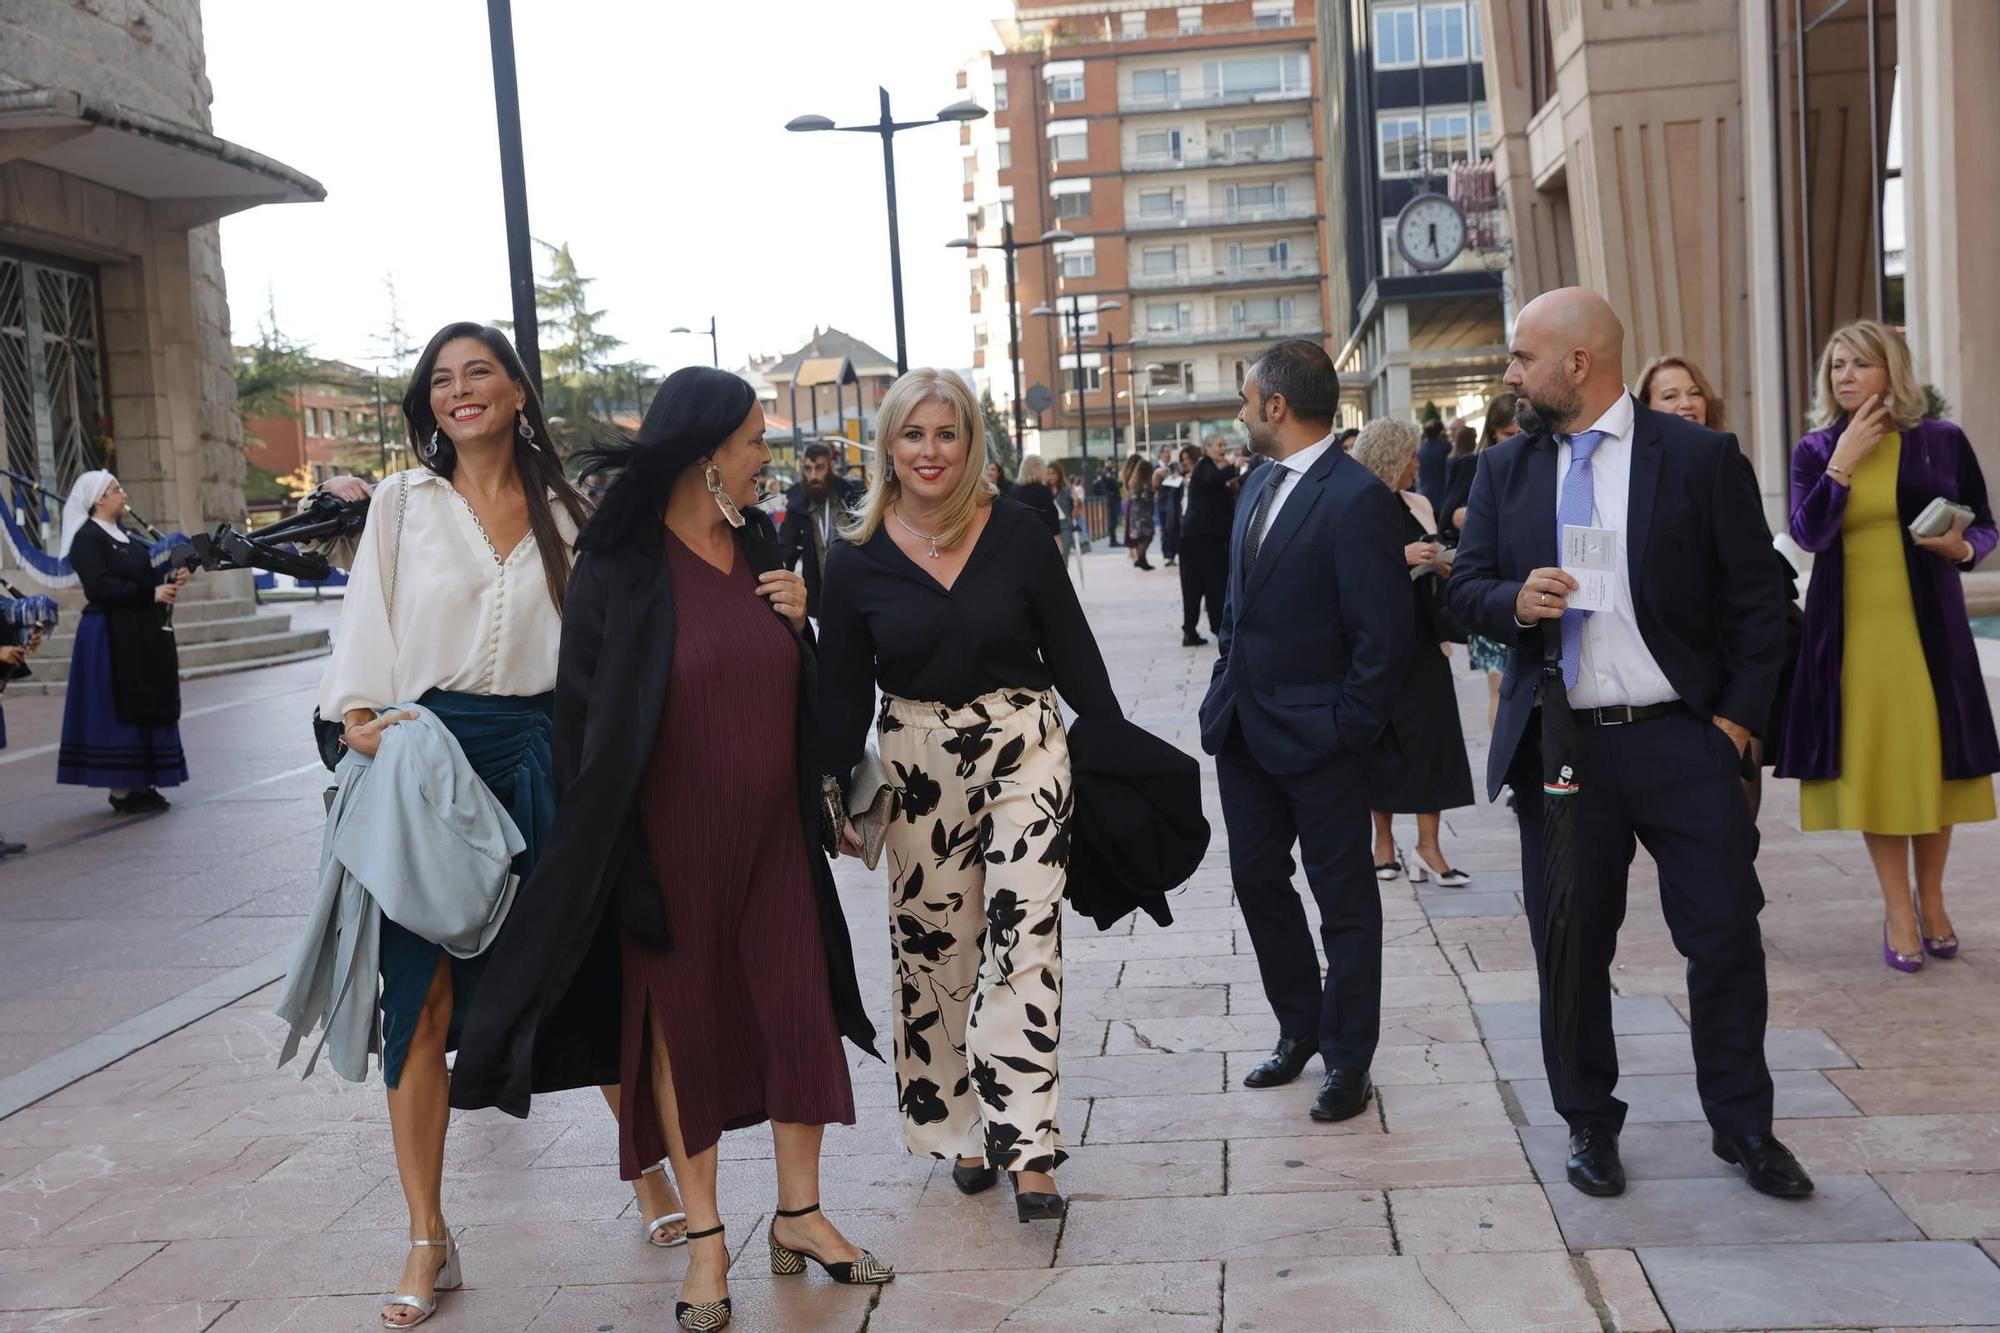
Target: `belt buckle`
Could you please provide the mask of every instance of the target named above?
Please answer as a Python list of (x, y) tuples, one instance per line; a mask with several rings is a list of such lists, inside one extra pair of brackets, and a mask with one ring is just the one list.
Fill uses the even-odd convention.
[[(1632, 706), (1628, 704), (1603, 707), (1598, 710), (1598, 725), (1603, 726), (1614, 726), (1630, 724), (1634, 719)], [(1613, 714), (1623, 712), (1623, 717), (1614, 717)]]

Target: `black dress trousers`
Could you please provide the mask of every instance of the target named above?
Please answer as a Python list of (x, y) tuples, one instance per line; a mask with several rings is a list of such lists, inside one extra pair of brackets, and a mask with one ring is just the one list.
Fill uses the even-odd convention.
[(1705, 1114), (1714, 1130), (1729, 1135), (1769, 1134), (1773, 1116), (1773, 1088), (1763, 1049), (1769, 1000), (1758, 919), (1764, 900), (1754, 867), (1757, 842), (1732, 741), (1710, 722), (1680, 711), (1627, 725), (1581, 727), (1579, 824), (1579, 928), (1582, 932), (1579, 1049), (1573, 1076), (1566, 1086), (1556, 1057), (1547, 974), (1541, 955), (1542, 813), (1539, 714), (1530, 722), (1509, 774), (1518, 805), (1526, 904), (1541, 974), (1541, 1036), (1556, 1109), (1574, 1129), (1593, 1124), (1618, 1132), (1628, 1109), (1613, 1093), (1618, 1077), (1609, 976), (1627, 900), (1628, 874), (1638, 844), (1657, 862), (1663, 912), (1677, 950), (1686, 958), (1697, 1087)]

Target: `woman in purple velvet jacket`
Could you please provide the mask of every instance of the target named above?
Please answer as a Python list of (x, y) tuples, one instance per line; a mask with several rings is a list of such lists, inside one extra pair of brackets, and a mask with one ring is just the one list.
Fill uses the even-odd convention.
[[(1791, 468), (1791, 534), (1817, 558), (1806, 600), (1804, 632), (1778, 776), (1800, 778), (1802, 828), (1861, 830), (1885, 898), (1884, 963), (1901, 971), (1916, 972), (1926, 956), (1952, 958), (1959, 945), (1943, 900), (1943, 878), (1953, 825), (1995, 818), (1992, 772), (2000, 771), (2000, 746), (1970, 631), (1960, 578), (2000, 541), (1973, 448), (1958, 425), (1924, 415), (1926, 400), (1900, 332), (1863, 320), (1835, 331), (1820, 361), (1814, 408), (1816, 431), (1798, 442)], [(1973, 511), (1936, 537), (1912, 538), (1907, 526), (1940, 495)]]

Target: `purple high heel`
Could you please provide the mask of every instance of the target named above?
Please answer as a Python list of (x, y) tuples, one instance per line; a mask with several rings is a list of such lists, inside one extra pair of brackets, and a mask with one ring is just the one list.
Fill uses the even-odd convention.
[(1955, 931), (1941, 937), (1930, 937), (1922, 934), (1922, 921), (1919, 915), (1918, 922), (1921, 945), (1924, 953), (1941, 960), (1948, 960), (1956, 957), (1959, 950), (1959, 942)]
[(1893, 949), (1888, 940), (1886, 922), (1883, 929), (1883, 962), (1891, 968), (1907, 974), (1919, 972), (1924, 965), (1924, 955), (1921, 951), (1914, 954), (1903, 954)]

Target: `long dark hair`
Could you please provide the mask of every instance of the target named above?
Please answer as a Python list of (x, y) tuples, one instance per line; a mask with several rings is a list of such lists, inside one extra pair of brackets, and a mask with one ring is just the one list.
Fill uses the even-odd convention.
[(694, 366), (675, 371), (658, 388), (636, 436), (630, 443), (604, 443), (579, 452), (584, 476), (614, 471), (616, 475), (579, 540), (580, 550), (603, 551), (625, 549), (654, 554), (661, 548), (664, 511), (679, 475), (725, 443), (744, 423), (757, 401), (754, 388), (739, 376), (716, 368)]
[[(451, 438), (441, 431), (430, 405), (430, 381), (444, 345), (464, 337), (481, 342), (526, 396), (521, 412), (534, 434), (532, 443), (515, 430), (510, 433), (513, 463), (523, 489), (526, 506), (552, 601), (560, 614), (571, 572), (571, 553), (558, 528), (550, 496), (552, 491), (579, 530), (588, 518), (588, 508), (566, 478), (540, 400), (511, 341), (499, 329), (464, 320), (445, 326), (432, 337), (418, 360), (402, 402), (402, 411), (414, 454), (429, 471), (450, 480), (459, 461)], [(435, 451), (426, 454), (434, 438)]]

